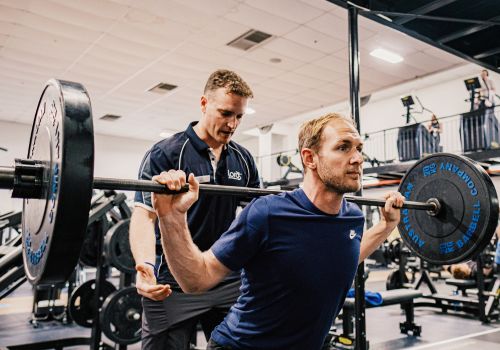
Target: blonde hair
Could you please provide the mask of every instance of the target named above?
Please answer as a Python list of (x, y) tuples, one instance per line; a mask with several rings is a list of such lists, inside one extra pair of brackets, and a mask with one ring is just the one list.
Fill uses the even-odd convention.
[[(355, 128), (357, 128), (353, 119), (345, 116), (338, 113), (329, 113), (319, 117), (305, 122), (301, 125), (298, 138), (298, 148), (300, 153), (303, 148), (309, 148), (316, 152), (318, 151), (321, 145), (323, 132), (327, 124), (332, 121), (342, 120), (347, 122)], [(306, 168), (304, 165), (304, 171)], [(302, 160), (303, 166), (304, 164)]]
[(232, 93), (242, 97), (253, 98), (253, 93), (251, 89), (247, 83), (236, 73), (229, 70), (219, 69), (211, 74), (208, 79), (204, 89), (204, 95), (208, 92), (216, 90), (219, 88), (225, 88), (227, 93)]

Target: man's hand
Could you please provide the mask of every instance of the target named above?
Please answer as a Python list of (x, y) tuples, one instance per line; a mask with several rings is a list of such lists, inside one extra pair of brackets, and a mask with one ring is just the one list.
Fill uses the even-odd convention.
[[(186, 214), (188, 210), (198, 198), (199, 192), (199, 184), (194, 175), (190, 174), (188, 179), (189, 185), (189, 191), (187, 192), (173, 195), (169, 195), (157, 193), (152, 193), (152, 201), (158, 217), (166, 216), (172, 214)], [(163, 172), (159, 175), (153, 177), (152, 180), (164, 185), (171, 190), (179, 191), (186, 183), (186, 174), (180, 170), (170, 170), (167, 172)]]
[(138, 294), (153, 300), (158, 301), (163, 300), (169, 296), (172, 292), (170, 285), (164, 285), (156, 283), (156, 278), (154, 274), (154, 270), (152, 266), (142, 263), (136, 265), (136, 286)]
[(400, 209), (404, 203), (405, 197), (398, 192), (393, 191), (385, 194), (384, 198), (386, 199), (385, 205), (381, 210), (381, 221), (385, 221), (388, 230), (391, 231), (396, 227), (400, 220)]

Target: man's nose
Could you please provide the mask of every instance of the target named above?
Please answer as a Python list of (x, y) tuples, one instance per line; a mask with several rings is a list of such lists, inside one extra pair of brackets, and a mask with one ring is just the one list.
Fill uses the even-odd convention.
[(352, 158), (351, 156), (351, 162), (354, 163), (363, 163), (363, 156), (362, 151), (360, 151), (356, 150), (353, 156)]

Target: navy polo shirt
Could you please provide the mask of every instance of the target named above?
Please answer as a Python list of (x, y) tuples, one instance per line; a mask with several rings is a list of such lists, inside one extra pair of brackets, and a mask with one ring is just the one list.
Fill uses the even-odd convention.
[(325, 214), (311, 202), (301, 188), (291, 192), (258, 198), (248, 205), (233, 223), (227, 232), (212, 246), (211, 250), (220, 262), (233, 271), (243, 269), (240, 296), (223, 321), (210, 335), (216, 343), (233, 349), (271, 350), (319, 350), (335, 317), (339, 312), (354, 278), (358, 262), (364, 222), (364, 216), (358, 206), (343, 200), (339, 213), (335, 215)]
[[(172, 169), (182, 170), (187, 174), (192, 173), (198, 177), (202, 177), (203, 181), (213, 184), (233, 186), (259, 187), (259, 181), (258, 172), (252, 156), (244, 147), (232, 141), (225, 145), (217, 165), (213, 161), (213, 155), (208, 145), (200, 139), (193, 129), (197, 122), (192, 122), (185, 131), (176, 134), (155, 144), (146, 154), (141, 164), (139, 172), (139, 179), (151, 180), (153, 176)], [(194, 243), (203, 251), (208, 250), (211, 246), (230, 225), (234, 218), (239, 199), (231, 196), (204, 195), (200, 193), (198, 201), (194, 203), (187, 214), (188, 224)], [(166, 266), (162, 249), (158, 222), (155, 226), (157, 260), (155, 264), (160, 265), (160, 274), (158, 279), (159, 283), (168, 283), (176, 289), (180, 288)], [(154, 211), (151, 200), (151, 192), (135, 192), (135, 205)], [(236, 273), (227, 280), (232, 281), (240, 277)]]

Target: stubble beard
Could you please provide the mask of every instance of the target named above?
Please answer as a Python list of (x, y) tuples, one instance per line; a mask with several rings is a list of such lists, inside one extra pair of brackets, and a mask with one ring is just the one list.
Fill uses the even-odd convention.
[(317, 173), (326, 188), (335, 193), (341, 194), (352, 193), (357, 192), (361, 187), (360, 179), (355, 184), (350, 184), (344, 183), (344, 176), (348, 176), (345, 174), (334, 174), (331, 171), (327, 170), (320, 166)]

